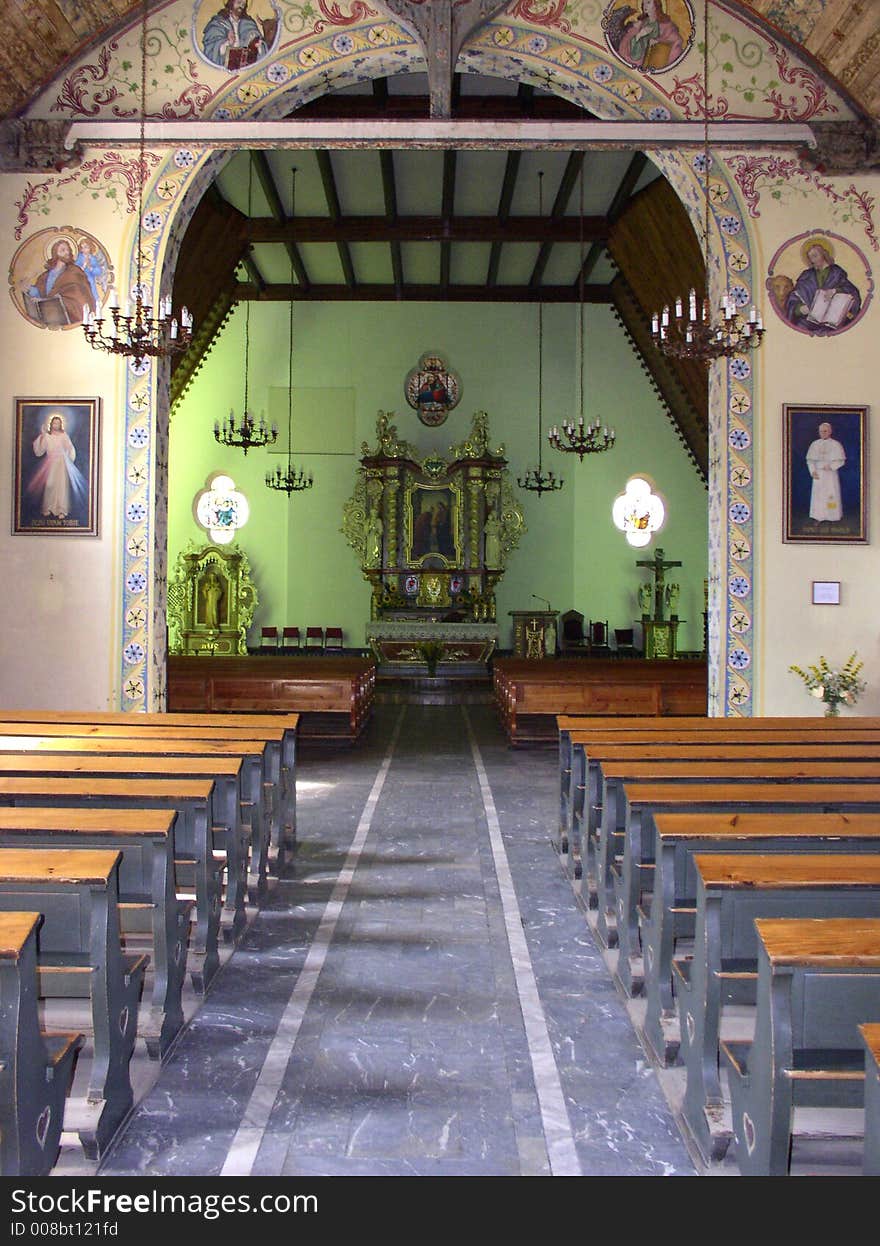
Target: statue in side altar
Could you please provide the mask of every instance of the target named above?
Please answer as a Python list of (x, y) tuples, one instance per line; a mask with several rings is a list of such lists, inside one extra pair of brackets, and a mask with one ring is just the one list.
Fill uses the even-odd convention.
[(678, 605), (680, 593), (680, 584), (671, 582), (666, 586), (665, 593), (665, 600), (671, 616), (676, 616), (678, 611)]
[(497, 516), (493, 510), (488, 512), (484, 526), (484, 563), (487, 568), (496, 569), (501, 566), (501, 557), (500, 524)]
[(638, 600), (641, 613), (643, 617), (650, 616), (651, 610), (653, 593), (651, 584), (646, 581), (640, 584), (638, 591)]
[(366, 531), (364, 558), (364, 567), (375, 568), (381, 566), (383, 535), (383, 523), (377, 508), (371, 512)]

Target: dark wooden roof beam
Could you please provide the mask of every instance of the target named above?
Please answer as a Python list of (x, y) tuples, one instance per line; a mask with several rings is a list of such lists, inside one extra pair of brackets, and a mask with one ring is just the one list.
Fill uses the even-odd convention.
[[(573, 303), (578, 301), (579, 291), (570, 284), (563, 286), (556, 285), (533, 288), (523, 285), (496, 285), (489, 294), (484, 284), (451, 284), (444, 288), (438, 283), (404, 284), (399, 291), (392, 283), (377, 284), (361, 282), (354, 289), (344, 284), (312, 284), (308, 290), (282, 283), (268, 285), (261, 294), (255, 286), (240, 282), (233, 290), (235, 300), (288, 301), (413, 301), (434, 302), (449, 301), (493, 303)], [(604, 284), (585, 285), (584, 303), (606, 304), (612, 302), (611, 286)]]
[[(550, 224), (558, 228), (561, 224), (584, 159), (584, 153), (580, 151), (570, 153), (549, 218)], [(550, 257), (553, 242), (562, 239), (554, 238), (542, 242), (529, 283), (533, 287), (539, 286)], [(578, 238), (581, 236), (579, 218), (573, 218), (573, 225)], [(587, 221), (585, 217), (582, 237), (587, 238)]]
[[(440, 283), (444, 290), (448, 288), (450, 280), (451, 246), (448, 236), (454, 215), (455, 186), (457, 166), (457, 153), (453, 150), (444, 151), (443, 168), (441, 212), (444, 234), (440, 250)], [(460, 85), (460, 75), (455, 75), (458, 80)]]
[[(379, 152), (386, 220), (389, 225), (395, 225), (398, 218), (397, 197), (393, 150), (383, 149)], [(392, 271), (395, 288), (400, 292), (404, 282), (402, 252), (399, 240), (393, 239), (390, 243)]]
[[(406, 216), (342, 216), (337, 220), (327, 217), (298, 217), (294, 224), (258, 217), (251, 222), (251, 237), (255, 243), (283, 243), (295, 236), (299, 242), (325, 243), (434, 241), (469, 242), (579, 242), (580, 222), (576, 216), (553, 217), (521, 216), (502, 218), (498, 215), (453, 215), (448, 220), (441, 216), (410, 215)], [(609, 233), (605, 217), (584, 217), (584, 238), (587, 242), (604, 241)]]
[(623, 177), (607, 212), (609, 225), (616, 222), (625, 208), (647, 163), (647, 156), (641, 152), (636, 152), (633, 156)]
[[(279, 240), (284, 243), (298, 281), (305, 289), (309, 288), (310, 282), (303, 260), (294, 241), (293, 226), (287, 217), (265, 152), (261, 150), (255, 150), (250, 153), (262, 189), (267, 200), (272, 217), (277, 226), (284, 227), (284, 236)], [(252, 220), (250, 226), (250, 235), (252, 240), (257, 241), (254, 226), (256, 222)]]
[[(342, 215), (338, 197), (330, 152), (321, 148), (316, 153), (326, 201), (332, 222), (338, 225)], [(347, 241), (340, 236), (336, 244), (346, 285), (353, 289), (357, 284), (350, 252)]]
[[(518, 151), (510, 151), (507, 155), (505, 170), (498, 206), (497, 218), (502, 227), (508, 223), (522, 153)], [(487, 274), (486, 283), (488, 287), (494, 287), (496, 283), (500, 261), (502, 241), (496, 239), (492, 244)], [(521, 85), (520, 90), (524, 89)]]

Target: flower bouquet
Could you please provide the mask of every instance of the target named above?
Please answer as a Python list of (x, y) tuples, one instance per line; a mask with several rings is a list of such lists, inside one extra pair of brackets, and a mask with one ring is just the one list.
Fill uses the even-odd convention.
[(428, 640), (418, 645), (418, 651), (426, 664), (428, 669), (428, 676), (433, 677), (436, 673), (437, 665), (443, 654), (443, 644), (436, 640)]
[(805, 670), (796, 665), (790, 665), (789, 670), (801, 677), (810, 693), (825, 704), (825, 716), (839, 716), (841, 704), (854, 705), (861, 693), (865, 690), (866, 684), (859, 676), (864, 664), (853, 652), (839, 671), (833, 670), (823, 655), (817, 663), (809, 665)]

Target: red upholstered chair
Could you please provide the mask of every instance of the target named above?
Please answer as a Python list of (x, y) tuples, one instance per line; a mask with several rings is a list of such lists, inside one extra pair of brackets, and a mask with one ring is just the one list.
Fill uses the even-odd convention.
[(260, 645), (261, 649), (275, 650), (278, 646), (279, 637), (278, 632), (278, 628), (273, 626), (264, 626), (261, 630), (261, 640)]
[(296, 626), (285, 626), (282, 630), (282, 648), (286, 650), (301, 648), (301, 638), (300, 629)]
[(324, 646), (326, 650), (333, 649), (337, 649), (341, 650), (343, 646), (343, 630), (338, 627), (328, 627), (325, 632)]
[(306, 649), (318, 649), (323, 650), (324, 646), (324, 631), (322, 627), (313, 627), (311, 626), (306, 628)]

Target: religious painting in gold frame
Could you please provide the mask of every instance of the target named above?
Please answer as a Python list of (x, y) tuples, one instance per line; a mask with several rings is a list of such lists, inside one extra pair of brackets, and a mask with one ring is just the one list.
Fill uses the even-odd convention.
[(868, 486), (867, 453), (868, 408), (864, 406), (785, 404), (783, 410), (783, 459), (784, 481), (783, 542), (867, 544)]
[(462, 565), (461, 538), (461, 491), (458, 483), (446, 481), (436, 484), (413, 482), (407, 487), (405, 513), (406, 560), (408, 565), (458, 567)]

